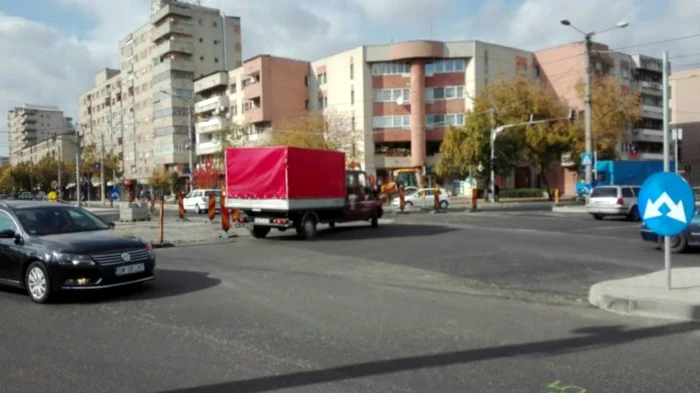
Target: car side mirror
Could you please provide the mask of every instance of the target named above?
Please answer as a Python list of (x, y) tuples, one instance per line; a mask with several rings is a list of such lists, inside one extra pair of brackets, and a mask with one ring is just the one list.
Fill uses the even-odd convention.
[(5, 229), (1, 231), (0, 232), (0, 238), (5, 239), (13, 239), (16, 237), (16, 233), (14, 230), (10, 229)]

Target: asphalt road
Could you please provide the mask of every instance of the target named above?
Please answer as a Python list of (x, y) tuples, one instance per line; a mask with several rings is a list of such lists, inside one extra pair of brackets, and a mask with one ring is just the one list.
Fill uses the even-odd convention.
[[(481, 279), (515, 287), (528, 285), (540, 291), (558, 290), (569, 294), (594, 275), (621, 274), (661, 267), (661, 254), (641, 245), (631, 224), (623, 222), (594, 222), (584, 217), (561, 219), (546, 214), (454, 215), (413, 215), (400, 218), (401, 223), (373, 230), (366, 226), (323, 231), (316, 242), (301, 242), (286, 234), (261, 241), (241, 237), (236, 243), (158, 250), (159, 278), (142, 291), (113, 291), (100, 294), (64, 297), (58, 304), (38, 306), (16, 291), (0, 291), (4, 318), (0, 318), (0, 384), (2, 392), (273, 392), (575, 392), (691, 392), (696, 390), (700, 324), (629, 318), (575, 305), (556, 305), (491, 296), (509, 290), (478, 285)], [(690, 264), (697, 256), (687, 255), (675, 259)]]

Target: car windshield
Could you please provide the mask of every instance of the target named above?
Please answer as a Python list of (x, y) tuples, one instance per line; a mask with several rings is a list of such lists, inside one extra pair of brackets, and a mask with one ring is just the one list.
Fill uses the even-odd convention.
[(96, 231), (110, 229), (109, 225), (89, 212), (80, 208), (68, 206), (52, 206), (48, 207), (40, 207), (24, 208), (16, 210), (16, 215), (20, 223), (27, 233), (32, 236), (43, 236), (59, 234)]
[(610, 187), (598, 187), (600, 188), (595, 188), (591, 194), (592, 199), (593, 198), (598, 197), (611, 197), (616, 198), (618, 194), (617, 189), (618, 188)]

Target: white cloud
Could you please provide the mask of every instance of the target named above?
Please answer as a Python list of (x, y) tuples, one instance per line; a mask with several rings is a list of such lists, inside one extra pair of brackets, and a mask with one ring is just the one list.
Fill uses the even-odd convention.
[[(455, 26), (454, 34), (435, 39), (476, 39), (533, 50), (582, 39), (580, 34), (559, 24), (559, 19), (568, 18), (580, 29), (599, 29), (611, 26), (623, 19), (630, 22), (629, 28), (602, 33), (597, 39), (615, 48), (700, 32), (697, 22), (700, 11), (696, 0), (593, 0), (576, 2), (556, 0), (524, 0), (517, 4), (510, 0), (482, 0), (480, 7), (477, 1), (432, 0), (201, 0), (203, 5), (221, 8), (228, 15), (241, 17), (243, 28), (243, 51), (245, 57), (266, 53), (304, 59), (314, 59), (382, 38), (388, 28), (396, 41), (419, 33), (431, 23), (442, 26)], [(70, 116), (76, 116), (77, 96), (92, 86), (95, 73), (102, 68), (117, 66), (118, 42), (129, 33), (148, 21), (150, 0), (54, 0), (59, 4), (92, 21), (94, 26), (79, 37), (68, 35), (44, 24), (0, 14), (0, 84), (0, 110), (4, 113), (11, 107), (27, 102), (58, 105)], [(628, 49), (658, 56), (665, 47), (672, 55), (700, 51), (700, 37), (667, 44)], [(682, 63), (700, 63), (699, 56), (680, 59)], [(0, 155), (6, 150), (6, 142), (0, 137)], [(458, 23), (454, 23), (459, 13), (466, 16)]]
[[(480, 8), (457, 24), (453, 38), (458, 39), (479, 39), (495, 43), (532, 50), (539, 50), (569, 42), (582, 40), (582, 34), (560, 24), (560, 19), (568, 19), (578, 28), (584, 31), (593, 30), (601, 31), (614, 26), (620, 21), (626, 21), (630, 23), (629, 27), (605, 32), (596, 36), (594, 40), (607, 44), (613, 48), (625, 47), (653, 42), (665, 39), (700, 33), (697, 23), (697, 18), (700, 13), (696, 0), (670, 0), (666, 1), (644, 0), (593, 0), (576, 2), (556, 0), (525, 0), (518, 6), (506, 6), (505, 0), (488, 0)], [(625, 49), (625, 51), (633, 53), (643, 53), (660, 57), (663, 50), (668, 50), (671, 55), (675, 54), (686, 53), (693, 49), (700, 51), (700, 38), (678, 41), (655, 45), (646, 45)]]

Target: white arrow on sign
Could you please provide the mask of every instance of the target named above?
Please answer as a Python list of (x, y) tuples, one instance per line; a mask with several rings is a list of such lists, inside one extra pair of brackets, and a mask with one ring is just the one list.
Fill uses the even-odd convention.
[(665, 215), (670, 218), (683, 223), (687, 223), (687, 220), (685, 216), (683, 201), (681, 200), (676, 204), (665, 191), (657, 200), (653, 202), (649, 198), (647, 201), (643, 219), (648, 219), (662, 216), (663, 215), (660, 210), (661, 206), (665, 205), (669, 208), (669, 212)]

